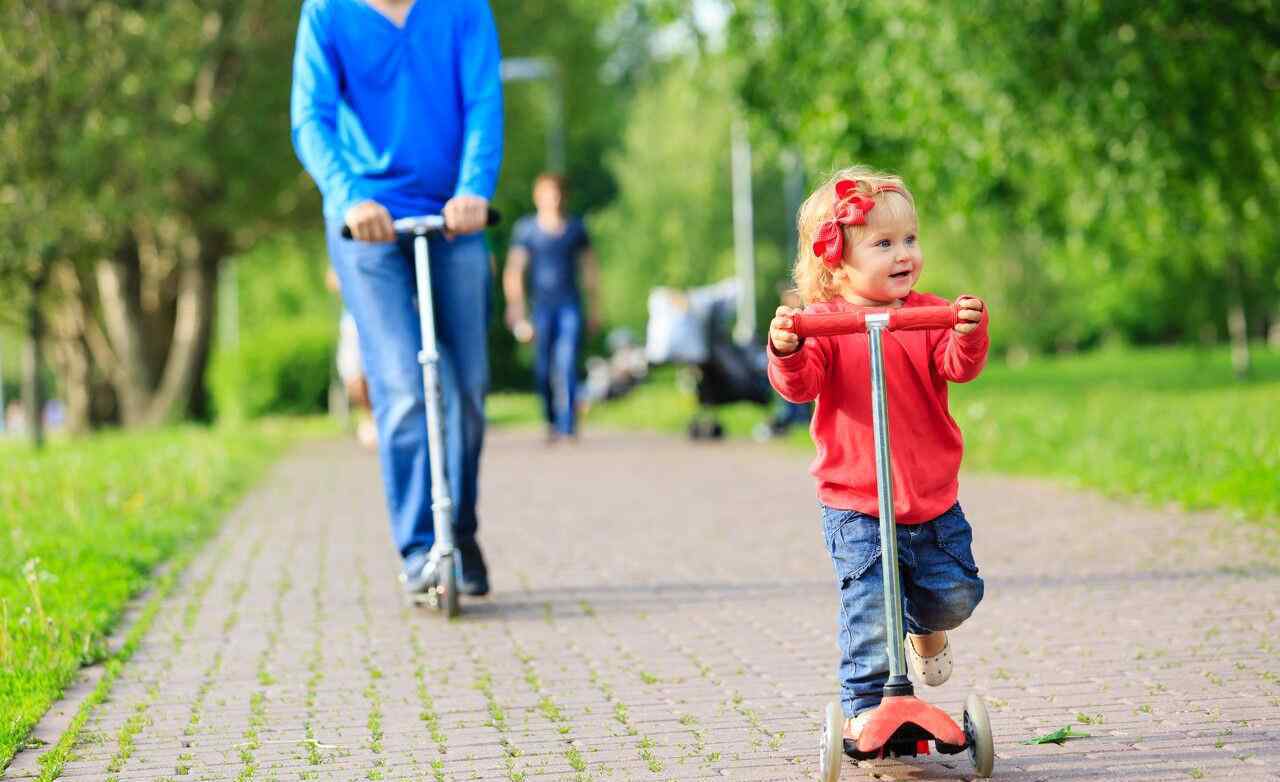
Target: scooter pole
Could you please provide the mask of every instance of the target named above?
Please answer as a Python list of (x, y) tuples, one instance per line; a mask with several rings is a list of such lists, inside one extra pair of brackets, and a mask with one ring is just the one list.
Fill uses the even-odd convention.
[(425, 230), (418, 230), (414, 237), (415, 272), (418, 292), (422, 348), (418, 357), (422, 367), (427, 425), (429, 459), (432, 482), (432, 508), (435, 544), (448, 566), (453, 567), (452, 556), (454, 550), (453, 506), (444, 463), (443, 429), (444, 425), (440, 397), (439, 374), (439, 357), (435, 329), (434, 306), (430, 274), (429, 240)]
[(904, 635), (902, 599), (896, 533), (896, 522), (893, 499), (887, 404), (883, 363), (882, 335), (889, 325), (889, 313), (866, 313), (865, 320), (870, 350), (872, 405), (880, 530), (883, 584), (890, 676), (884, 688), (884, 696), (913, 694), (913, 689), (907, 675), (903, 642)]

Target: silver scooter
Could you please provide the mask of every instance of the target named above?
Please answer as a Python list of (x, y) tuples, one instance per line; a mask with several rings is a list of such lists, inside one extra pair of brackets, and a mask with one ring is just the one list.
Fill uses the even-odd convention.
[[(435, 561), (439, 576), (437, 583), (422, 594), (421, 599), (438, 612), (442, 610), (449, 619), (460, 614), (456, 549), (454, 539), (454, 509), (445, 469), (444, 436), (439, 374), (439, 356), (436, 337), (428, 238), (430, 234), (442, 232), (447, 228), (443, 215), (424, 215), (397, 219), (392, 224), (397, 235), (412, 235), (414, 239), (414, 257), (422, 348), (417, 357), (422, 367), (429, 457), (432, 487), (432, 512), (435, 541), (430, 558)], [(495, 226), (501, 219), (497, 211), (490, 208), (486, 225)], [(343, 226), (343, 238), (353, 238), (349, 227)]]

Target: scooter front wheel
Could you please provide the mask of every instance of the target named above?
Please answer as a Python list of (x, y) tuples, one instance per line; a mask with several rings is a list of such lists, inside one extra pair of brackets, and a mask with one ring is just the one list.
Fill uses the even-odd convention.
[(843, 756), (844, 715), (839, 703), (831, 701), (826, 708), (820, 742), (820, 763), (819, 778), (820, 782), (838, 782)]
[(448, 619), (456, 618), (460, 613), (458, 579), (453, 556), (445, 556), (441, 562), (441, 577), (437, 588), (441, 594), (440, 603)]
[(994, 763), (994, 749), (993, 736), (985, 703), (977, 693), (971, 693), (967, 700), (963, 717), (963, 727), (969, 751), (969, 755), (977, 776), (987, 778), (991, 776)]

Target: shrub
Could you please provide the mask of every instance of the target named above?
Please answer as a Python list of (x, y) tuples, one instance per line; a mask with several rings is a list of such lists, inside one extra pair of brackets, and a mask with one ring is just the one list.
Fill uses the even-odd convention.
[(337, 335), (337, 323), (328, 319), (308, 318), (279, 322), (254, 333), (242, 335), (238, 349), (218, 351), (212, 360), (207, 378), (216, 416), (221, 419), (242, 420), (270, 414), (304, 414), (325, 412)]

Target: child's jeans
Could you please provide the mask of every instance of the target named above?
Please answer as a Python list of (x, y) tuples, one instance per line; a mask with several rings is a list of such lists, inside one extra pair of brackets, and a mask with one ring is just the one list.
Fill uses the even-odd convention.
[[(844, 714), (851, 717), (880, 703), (889, 668), (878, 518), (855, 511), (822, 507), (826, 544), (834, 565), (841, 598), (838, 630), (841, 659), (839, 670)], [(906, 630), (914, 635), (954, 629), (970, 616), (982, 598), (985, 590), (971, 551), (972, 531), (958, 503), (941, 516), (920, 525), (897, 525), (897, 540)]]

